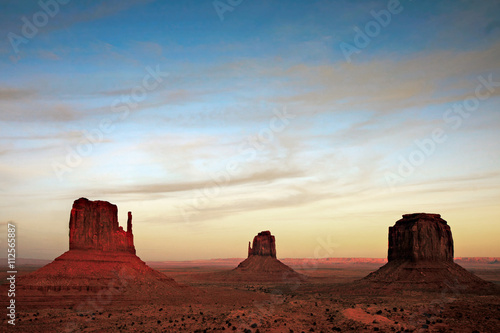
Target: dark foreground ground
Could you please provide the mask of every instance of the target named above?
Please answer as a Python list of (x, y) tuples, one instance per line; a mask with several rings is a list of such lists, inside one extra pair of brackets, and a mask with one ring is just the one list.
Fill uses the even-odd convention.
[[(96, 293), (75, 292), (71, 294), (54, 292), (32, 292), (16, 297), (17, 318), (15, 327), (7, 323), (5, 295), (1, 295), (3, 314), (0, 323), (0, 332), (222, 332), (396, 332), (500, 332), (500, 265), (483, 263), (460, 264), (482, 278), (497, 284), (490, 292), (470, 293), (462, 286), (451, 283), (440, 291), (381, 291), (363, 287), (358, 288), (349, 283), (365, 276), (380, 267), (382, 263), (321, 263), (287, 262), (299, 272), (311, 278), (276, 279), (272, 282), (232, 281), (217, 273), (225, 271), (235, 266), (232, 262), (215, 262), (209, 263), (150, 263), (153, 267), (173, 278), (185, 287), (165, 294), (128, 294), (125, 288), (112, 288)], [(36, 266), (24, 267), (23, 273), (34, 270)]]

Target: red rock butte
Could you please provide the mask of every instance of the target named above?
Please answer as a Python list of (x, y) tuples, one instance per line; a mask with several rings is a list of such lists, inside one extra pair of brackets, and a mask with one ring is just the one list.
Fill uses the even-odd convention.
[(69, 250), (96, 250), (112, 252), (125, 252), (135, 254), (136, 252), (133, 241), (132, 226), (132, 213), (128, 211), (127, 232), (119, 225), (117, 217), (118, 211), (117, 206), (105, 201), (91, 201), (85, 198), (80, 198), (74, 202), (70, 217), (69, 228)]
[(406, 260), (414, 262), (422, 260), (435, 261), (442, 261), (453, 262), (453, 256), (454, 252), (453, 241), (450, 227), (445, 220), (443, 220), (439, 214), (416, 213), (403, 215), (403, 218), (397, 221), (393, 227), (389, 227), (389, 238), (388, 261), (401, 260)]
[(454, 246), (450, 227), (444, 219), (438, 214), (416, 213), (403, 215), (403, 218), (397, 221), (394, 226), (389, 227), (389, 237), (388, 262), (378, 270), (370, 274), (360, 281), (375, 283), (382, 288), (387, 287), (393, 288), (420, 287), (428, 289), (456, 288), (460, 289), (483, 288), (491, 285), (453, 262)]
[(243, 261), (234, 269), (230, 273), (230, 278), (241, 280), (270, 281), (277, 281), (281, 282), (305, 280), (306, 276), (298, 273), (288, 266), (279, 261), (276, 256), (276, 243), (275, 238), (270, 231), (262, 231), (257, 234), (253, 240), (252, 246), (248, 245), (248, 257)]
[(252, 247), (249, 241), (248, 256), (249, 257), (253, 255), (266, 256), (271, 256), (272, 258), (276, 258), (276, 253), (275, 236), (271, 235), (270, 231), (262, 231), (255, 236), (253, 240)]
[(85, 198), (80, 198), (74, 202), (70, 215), (69, 228), (69, 251), (64, 253), (49, 264), (30, 274), (20, 277), (19, 284), (24, 290), (54, 291), (69, 290), (78, 291), (96, 291), (109, 288), (123, 290), (125, 286), (130, 290), (134, 290), (142, 294), (156, 294), (171, 291), (179, 286), (174, 280), (155, 270), (146, 265), (136, 254), (132, 230), (132, 213), (128, 212), (127, 230), (125, 231), (119, 226), (117, 206), (105, 201), (91, 201)]

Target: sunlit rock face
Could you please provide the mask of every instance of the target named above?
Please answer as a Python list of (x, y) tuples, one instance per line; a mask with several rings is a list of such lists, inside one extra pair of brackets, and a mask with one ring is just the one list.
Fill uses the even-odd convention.
[(97, 250), (109, 252), (125, 252), (135, 254), (136, 252), (133, 242), (132, 225), (132, 215), (130, 211), (128, 214), (127, 229), (125, 232), (118, 222), (117, 206), (105, 201), (91, 201), (85, 198), (80, 198), (74, 202), (71, 212), (69, 226), (69, 246), (70, 250)]
[(453, 262), (454, 249), (452, 236), (450, 228), (446, 221), (441, 218), (439, 214), (414, 213), (403, 215), (403, 218), (397, 221), (395, 225), (389, 228), (389, 238), (388, 261), (401, 260), (406, 260), (414, 262), (419, 261), (442, 261)]
[(276, 259), (276, 253), (275, 236), (271, 235), (270, 231), (262, 231), (255, 236), (251, 247), (249, 242), (248, 254), (248, 258), (253, 255), (265, 256), (269, 256)]
[(142, 295), (169, 295), (177, 292), (179, 285), (172, 279), (146, 265), (136, 254), (132, 231), (132, 214), (128, 212), (127, 231), (118, 225), (118, 214), (117, 206), (105, 201), (90, 201), (84, 197), (74, 201), (70, 214), (69, 231), (69, 250), (58, 257), (52, 262), (36, 271), (23, 276), (19, 280), (19, 286), (29, 294), (33, 289), (44, 292), (55, 291), (67, 293), (78, 292), (94, 292), (105, 289), (121, 289), (120, 294), (131, 293)]
[(481, 279), (455, 263), (453, 259), (454, 249), (452, 234), (450, 227), (444, 219), (438, 214), (416, 213), (403, 215), (403, 218), (397, 221), (394, 226), (389, 227), (389, 238), (388, 263), (359, 281), (355, 288), (366, 287), (365, 282), (371, 290), (379, 289), (386, 290), (415, 288), (420, 289), (445, 290), (446, 288), (465, 289), (478, 289), (491, 288), (492, 284)]

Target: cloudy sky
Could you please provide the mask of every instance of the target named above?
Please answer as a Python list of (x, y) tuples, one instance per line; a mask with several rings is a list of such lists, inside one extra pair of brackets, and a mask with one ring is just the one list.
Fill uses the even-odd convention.
[(500, 256), (500, 108), (500, 2), (475, 0), (415, 1), (265, 1), (261, 0), (95, 1), (1, 1), (0, 30), (0, 245), (6, 249), (6, 222), (15, 222), (19, 257), (52, 259), (68, 249), (68, 218), (73, 201), (80, 197), (117, 203), (121, 225), (125, 224), (127, 211), (133, 211), (137, 253), (143, 260), (180, 260), (246, 256), (247, 242), (261, 230), (270, 230), (277, 237), (278, 257), (386, 257), (388, 228), (404, 214), (415, 212), (439, 213), (452, 226), (456, 256)]

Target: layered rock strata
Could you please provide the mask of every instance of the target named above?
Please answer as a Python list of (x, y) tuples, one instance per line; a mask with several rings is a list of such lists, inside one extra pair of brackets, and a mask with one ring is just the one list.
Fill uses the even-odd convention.
[(276, 259), (276, 251), (275, 236), (271, 235), (270, 231), (262, 231), (255, 236), (253, 240), (252, 247), (249, 242), (248, 254), (248, 258), (253, 255), (265, 256), (269, 256)]
[(394, 226), (389, 227), (389, 237), (388, 262), (376, 271), (363, 278), (361, 282), (375, 283), (379, 288), (412, 288), (435, 289), (464, 290), (492, 286), (489, 282), (483, 280), (453, 262), (454, 247), (451, 229), (447, 222), (438, 214), (415, 213), (403, 215), (403, 218), (397, 221)]
[(294, 271), (294, 270), (277, 259), (276, 254), (276, 243), (275, 238), (270, 231), (261, 231), (253, 238), (252, 246), (248, 245), (248, 257), (238, 265), (235, 269), (231, 271), (231, 278), (242, 280), (266, 281), (289, 282), (294, 283), (302, 281), (307, 277), (305, 276)]
[(80, 198), (74, 202), (70, 215), (69, 228), (69, 250), (58, 257), (54, 261), (34, 272), (21, 277), (18, 284), (25, 290), (54, 291), (88, 291), (93, 292), (104, 289), (121, 292), (134, 290), (139, 294), (147, 294), (156, 295), (174, 290), (170, 287), (179, 287), (174, 280), (155, 270), (146, 265), (136, 254), (132, 229), (132, 213), (128, 212), (127, 228), (126, 232), (118, 223), (118, 213), (117, 206), (105, 201), (91, 201), (85, 198)]

